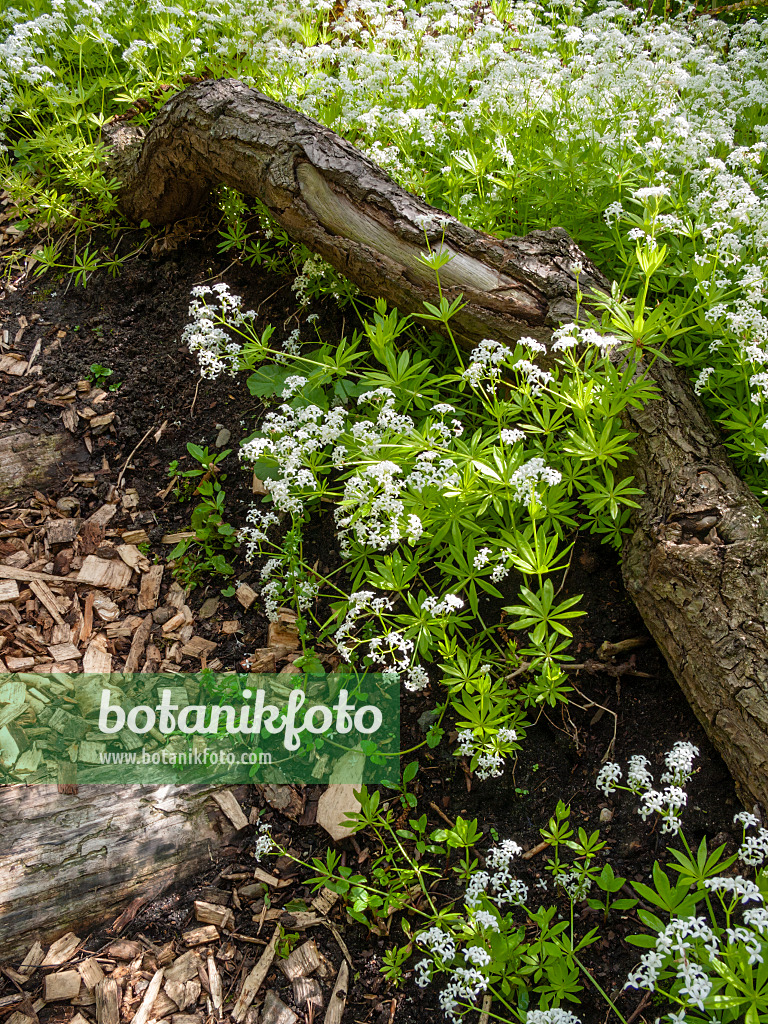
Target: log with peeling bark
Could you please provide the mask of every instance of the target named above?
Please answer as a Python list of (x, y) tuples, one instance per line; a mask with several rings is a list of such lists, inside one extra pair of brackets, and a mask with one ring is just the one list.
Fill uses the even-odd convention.
[(135, 898), (151, 899), (166, 887), (210, 865), (212, 852), (220, 850), (235, 830), (210, 802), (215, 786), (129, 786), (81, 785), (76, 796), (59, 793), (56, 785), (0, 786), (0, 958), (22, 957), (37, 938), (47, 942), (76, 927), (83, 936), (91, 925), (102, 926)]
[(423, 313), (422, 301), (438, 302), (435, 273), (420, 262), (420, 255), (443, 244), (454, 258), (439, 272), (444, 295), (450, 300), (462, 293), (466, 306), (452, 319), (452, 329), (469, 346), (489, 336), (505, 343), (525, 335), (546, 339), (557, 322), (574, 319), (574, 261), (582, 261), (581, 290), (607, 285), (563, 229), (533, 232), (526, 237), (501, 240), (469, 228), (399, 187), (376, 165), (331, 130), (234, 80), (206, 81), (177, 94), (162, 109), (147, 132), (118, 121), (105, 127), (105, 138), (111, 146), (111, 173), (124, 183), (117, 197), (121, 210), (130, 220), (164, 226), (199, 211), (215, 186), (223, 183), (261, 200), (286, 233), (320, 255), (366, 294), (381, 296), (404, 313)]
[[(424, 301), (438, 302), (434, 273), (419, 263), (420, 252), (444, 244), (453, 258), (441, 272), (442, 290), (450, 301), (462, 293), (467, 305), (451, 323), (463, 344), (470, 346), (487, 336), (508, 344), (524, 334), (547, 340), (556, 323), (573, 319), (575, 308), (574, 262), (582, 262), (581, 289), (605, 291), (608, 284), (561, 229), (501, 240), (469, 228), (400, 188), (378, 167), (328, 129), (233, 80), (203, 82), (176, 95), (163, 107), (147, 133), (120, 122), (107, 127), (105, 134), (111, 148), (112, 171), (122, 183), (118, 204), (129, 219), (163, 225), (196, 212), (220, 182), (260, 199), (287, 233), (320, 255), (368, 295), (381, 296), (404, 312), (422, 312)], [(768, 605), (768, 519), (734, 469), (687, 382), (667, 365), (653, 369), (662, 397), (629, 417), (638, 434), (633, 469), (647, 495), (623, 554), (626, 585), (696, 714), (732, 772), (742, 799), (768, 804), (768, 671), (765, 609)]]

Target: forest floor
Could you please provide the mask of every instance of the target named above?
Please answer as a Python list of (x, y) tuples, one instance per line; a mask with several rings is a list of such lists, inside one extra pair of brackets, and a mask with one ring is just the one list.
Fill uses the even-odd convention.
[[(57, 553), (29, 546), (45, 517), (77, 514), (85, 519), (110, 503), (117, 509), (97, 542), (115, 545), (125, 531), (147, 535), (146, 558), (164, 565), (170, 548), (161, 538), (188, 529), (190, 505), (179, 502), (169, 488), (168, 464), (189, 465), (186, 442), (235, 450), (228, 460), (227, 506), (233, 525), (241, 525), (252, 497), (251, 478), (238, 468), (237, 443), (254, 429), (264, 409), (238, 378), (199, 383), (196, 363), (180, 342), (193, 285), (223, 280), (259, 313), (259, 327), (272, 322), (279, 338), (297, 326), (290, 280), (243, 267), (216, 250), (217, 237), (203, 223), (177, 246), (136, 258), (116, 279), (94, 273), (85, 289), (45, 277), (5, 288), (0, 325), (9, 334), (0, 357), (0, 441), (19, 430), (32, 437), (63, 435), (62, 455), (35, 491), (0, 489), (0, 564), (46, 565)], [(414, 791), (433, 828), (458, 815), (476, 819), (487, 837), (514, 838), (526, 850), (533, 847), (559, 799), (570, 803), (572, 825), (591, 831), (599, 827), (616, 872), (647, 883), (655, 859), (666, 854), (658, 823), (640, 821), (631, 799), (607, 800), (595, 789), (595, 778), (616, 729), (613, 759), (624, 763), (631, 754), (646, 754), (657, 773), (665, 751), (682, 738), (696, 743), (700, 752), (684, 816), (690, 841), (705, 835), (734, 849), (739, 837), (731, 821), (739, 806), (728, 773), (689, 708), (623, 588), (617, 557), (593, 538), (580, 535), (563, 595), (583, 594), (586, 616), (575, 621), (574, 652), (577, 662), (593, 661), (603, 643), (643, 637), (643, 644), (597, 671), (573, 673), (574, 697), (567, 710), (540, 714), (515, 764), (501, 779), (478, 782), (445, 743), (418, 751), (421, 768)], [(142, 944), (145, 974), (163, 946), (184, 950), (181, 934), (194, 926), (193, 901), (201, 899), (232, 907), (237, 934), (259, 939), (271, 935), (260, 894), (233, 894), (243, 883), (225, 876), (252, 874), (253, 827), (237, 833), (237, 843), (218, 851), (207, 873), (139, 908), (119, 936)], [(384, 949), (404, 940), (395, 916), (388, 937), (371, 934), (349, 922), (338, 904), (330, 914), (351, 958), (354, 977), (343, 1021), (361, 1024), (407, 1024), (441, 1019), (435, 985), (419, 990), (410, 976), (396, 989), (378, 973)], [(221, 597), (222, 581), (209, 581), (183, 596), (194, 617), (194, 635), (209, 641), (210, 659), (229, 671), (267, 644), (268, 624), (257, 601), (246, 609), (236, 597)], [(639, 955), (624, 939), (639, 927), (631, 911), (611, 919), (610, 928), (589, 951), (590, 970), (628, 1018), (652, 1023), (660, 1012), (636, 990), (622, 988)], [(307, 786), (290, 818), (270, 805), (256, 786), (239, 792), (245, 813), (257, 806), (283, 844), (304, 858), (320, 854), (330, 839), (313, 820), (319, 788)], [(13, 647), (19, 623), (42, 610), (23, 586), (0, 626), (6, 641), (0, 656), (33, 658), (36, 671), (42, 666), (31, 633), (23, 647)], [(224, 937), (214, 950), (226, 993), (236, 991), (262, 946)], [(401, 746), (405, 750), (424, 739), (418, 719), (439, 700), (430, 690), (403, 698)], [(69, 1021), (76, 1013), (93, 1020), (93, 999), (49, 1003), (35, 1011), (41, 1024)], [(287, 885), (272, 894), (271, 909), (314, 896), (284, 861), (276, 866)], [(76, 958), (97, 953), (108, 968), (118, 962), (107, 920), (85, 940)], [(344, 952), (330, 929), (314, 928), (311, 935), (331, 964), (323, 984), (326, 1000)], [(200, 667), (200, 656), (180, 654), (188, 639), (172, 653), (159, 622), (153, 648), (191, 672)], [(362, 834), (338, 844), (350, 865), (365, 865), (375, 841)], [(580, 1014), (586, 1024), (616, 1020), (587, 984)], [(289, 982), (274, 967), (265, 982), (307, 1022), (310, 1012), (296, 1007)], [(339, 310), (318, 305), (322, 337), (339, 337), (345, 325)], [(39, 970), (23, 985), (0, 975), (0, 1000), (23, 990), (35, 998), (42, 982)], [(131, 628), (109, 636), (106, 652), (118, 661), (130, 652)], [(541, 854), (521, 863), (519, 876), (534, 882), (543, 872)], [(115, 596), (124, 623), (134, 613), (135, 591)], [(238, 560), (235, 581), (256, 586), (257, 570)], [(588, 907), (581, 915), (582, 931), (600, 922)], [(64, 562), (79, 557), (76, 545), (59, 547)], [(93, 363), (113, 371), (94, 383)], [(166, 595), (173, 579), (166, 567), (161, 590)], [(136, 947), (127, 948), (135, 967)]]

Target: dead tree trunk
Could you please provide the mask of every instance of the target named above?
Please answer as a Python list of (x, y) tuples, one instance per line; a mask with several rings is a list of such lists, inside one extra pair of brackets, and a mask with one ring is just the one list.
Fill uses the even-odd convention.
[(422, 301), (436, 301), (435, 273), (420, 262), (420, 254), (443, 243), (454, 257), (439, 273), (444, 293), (451, 302), (461, 292), (467, 305), (452, 321), (452, 327), (468, 347), (489, 336), (505, 343), (525, 335), (548, 339), (553, 325), (573, 318), (575, 312), (573, 262), (582, 260), (581, 289), (606, 288), (606, 282), (562, 229), (533, 232), (526, 237), (501, 240), (475, 231), (399, 187), (377, 166), (329, 129), (233, 80), (203, 82), (176, 95), (161, 110), (147, 134), (118, 122), (106, 127), (105, 134), (112, 147), (112, 171), (123, 183), (118, 204), (129, 220), (163, 226), (197, 212), (220, 182), (261, 200), (287, 233), (329, 262), (367, 295), (379, 295), (405, 313), (423, 312)]
[(221, 786), (122, 786), (97, 784), (80, 786), (77, 795), (62, 795), (56, 785), (0, 786), (0, 958), (24, 955), (35, 940), (48, 942), (73, 928), (86, 929), (123, 910), (136, 897), (151, 899), (168, 886), (208, 866), (212, 856), (235, 831), (209, 799)]
[[(422, 312), (422, 301), (438, 302), (434, 274), (418, 262), (420, 253), (443, 242), (455, 258), (440, 272), (445, 295), (451, 300), (462, 292), (467, 305), (453, 322), (464, 344), (472, 345), (487, 336), (506, 343), (528, 334), (547, 340), (554, 325), (574, 317), (576, 285), (572, 263), (582, 261), (581, 290), (606, 289), (607, 283), (560, 228), (501, 241), (463, 225), (398, 187), (384, 172), (328, 129), (234, 81), (204, 82), (177, 95), (164, 106), (146, 135), (125, 125), (109, 126), (113, 171), (123, 183), (119, 204), (130, 219), (164, 225), (197, 211), (215, 185), (222, 182), (260, 199), (290, 235), (320, 255), (369, 295), (382, 296), (405, 312)], [(768, 670), (765, 609), (768, 605), (768, 519), (735, 472), (685, 379), (659, 364), (654, 371), (663, 397), (630, 418), (638, 436), (634, 471), (647, 492), (634, 534), (626, 543), (624, 571), (627, 586), (693, 708), (731, 770), (743, 798), (768, 803)]]

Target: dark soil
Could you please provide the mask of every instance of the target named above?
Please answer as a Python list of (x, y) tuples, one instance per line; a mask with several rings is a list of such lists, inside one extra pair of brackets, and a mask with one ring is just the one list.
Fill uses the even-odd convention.
[[(281, 335), (296, 326), (290, 280), (243, 267), (216, 251), (217, 235), (203, 233), (175, 251), (137, 258), (114, 280), (96, 273), (84, 289), (46, 278), (8, 293), (0, 325), (15, 334), (18, 314), (40, 316), (27, 330), (20, 349), (28, 351), (42, 336), (42, 380), (54, 400), (57, 388), (86, 378), (92, 363), (112, 369), (106, 384), (121, 383), (100, 408), (117, 413), (111, 429), (93, 438), (93, 451), (52, 483), (44, 496), (54, 501), (67, 493), (79, 499), (84, 512), (102, 503), (136, 445), (149, 433), (125, 472), (125, 486), (137, 488), (140, 500), (137, 517), (165, 559), (160, 537), (187, 526), (190, 507), (165, 494), (171, 460), (185, 460), (187, 441), (214, 447), (225, 426), (232, 434), (220, 447), (233, 448), (252, 431), (263, 407), (237, 378), (198, 385), (195, 361), (180, 344), (192, 285), (224, 279), (244, 300), (245, 308), (258, 308), (260, 324), (273, 323)], [(689, 841), (697, 843), (703, 835), (733, 844), (737, 838), (731, 819), (738, 805), (729, 775), (690, 710), (622, 586), (616, 555), (589, 538), (579, 537), (563, 595), (583, 594), (586, 617), (574, 621), (576, 660), (592, 660), (603, 642), (645, 636), (648, 642), (624, 660), (624, 666), (646, 675), (573, 673), (574, 696), (566, 711), (548, 709), (529, 731), (515, 768), (496, 781), (477, 782), (444, 743), (433, 751), (422, 747), (415, 793), (433, 828), (442, 826), (433, 803), (449, 817), (476, 817), (488, 840), (514, 838), (526, 849), (535, 845), (558, 800), (570, 803), (572, 824), (591, 832), (599, 827), (614, 869), (631, 880), (648, 881), (655, 857), (664, 857), (665, 843), (657, 823), (640, 821), (631, 798), (606, 799), (595, 789), (595, 777), (617, 729), (613, 758), (624, 764), (631, 754), (646, 754), (658, 776), (663, 754), (679, 739), (692, 740), (700, 752), (684, 819)], [(434, 985), (422, 990), (408, 977), (400, 990), (389, 985), (378, 972), (385, 948), (406, 942), (396, 916), (387, 939), (348, 924), (337, 907), (335, 917), (353, 957), (356, 975), (344, 1021), (401, 1024), (441, 1020)], [(220, 851), (209, 872), (181, 890), (166, 894), (143, 908), (122, 936), (142, 935), (160, 945), (190, 926), (192, 901), (208, 886), (225, 886), (220, 874), (240, 863), (253, 869), (251, 828), (239, 833), (239, 846)], [(628, 1018), (640, 1004), (643, 992), (622, 989), (627, 973), (640, 958), (624, 937), (639, 929), (633, 911), (612, 917), (601, 939), (585, 955), (593, 974)], [(15, 395), (28, 379), (0, 375), (0, 424), (24, 423), (31, 432), (61, 431), (61, 407), (39, 398), (28, 408), (33, 391)], [(265, 620), (255, 608), (245, 616), (232, 597), (223, 607), (244, 618), (243, 632), (216, 651), (226, 668), (235, 668), (250, 651), (264, 644)], [(280, 841), (304, 858), (322, 854), (329, 838), (316, 824), (297, 824), (266, 808)], [(406, 750), (424, 739), (417, 719), (439, 696), (428, 690), (403, 702), (401, 746)], [(233, 522), (240, 523), (252, 499), (250, 479), (238, 469), (234, 452), (229, 458), (228, 505)], [(616, 1020), (587, 983), (579, 1015), (586, 1024)], [(321, 332), (328, 337), (340, 336), (343, 316), (334, 308), (322, 308)], [(373, 839), (362, 836), (340, 845), (348, 864), (356, 865), (367, 842), (375, 854)], [(543, 874), (546, 852), (519, 864), (519, 876), (533, 883)], [(315, 928), (317, 943), (337, 968), (342, 955), (330, 932)], [(190, 602), (198, 605), (221, 588), (221, 580), (196, 588)], [(279, 895), (282, 901), (311, 896), (299, 878)], [(580, 933), (600, 923), (599, 914), (587, 908), (581, 912)], [(63, 1021), (71, 1012), (48, 1006), (40, 1020)], [(105, 931), (90, 937), (87, 949), (96, 950), (113, 937)], [(253, 581), (257, 572), (239, 561), (236, 579)], [(97, 479), (93, 488), (71, 478), (90, 469)], [(651, 1006), (634, 1019), (654, 1021), (661, 1011)], [(223, 989), (234, 983), (243, 962), (235, 962)], [(260, 947), (243, 945), (240, 951), (253, 962)], [(256, 790), (249, 787), (244, 802), (262, 803)], [(612, 820), (600, 822), (601, 809), (613, 811)], [(280, 993), (290, 1005), (291, 993), (284, 982)], [(280, 987), (278, 972), (271, 972), (269, 985)]]

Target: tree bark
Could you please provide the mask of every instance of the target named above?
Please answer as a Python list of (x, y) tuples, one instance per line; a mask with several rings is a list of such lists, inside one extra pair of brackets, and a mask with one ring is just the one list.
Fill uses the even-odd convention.
[(707, 735), (723, 757), (735, 781), (739, 797), (749, 808), (756, 800), (768, 809), (768, 519), (764, 509), (734, 470), (717, 433), (682, 374), (668, 363), (657, 362), (651, 371), (662, 397), (627, 417), (636, 434), (630, 466), (644, 492), (632, 534), (625, 543), (622, 569), (625, 585)]
[[(131, 220), (165, 224), (195, 212), (220, 182), (260, 199), (292, 238), (305, 243), (369, 295), (381, 296), (404, 312), (421, 312), (423, 301), (438, 302), (434, 273), (418, 263), (419, 253), (444, 243), (454, 257), (440, 273), (443, 292), (450, 301), (462, 292), (467, 305), (452, 322), (463, 344), (470, 346), (487, 336), (507, 344), (526, 334), (548, 341), (556, 323), (574, 319), (576, 283), (572, 264), (582, 262), (581, 289), (607, 290), (607, 283), (561, 228), (500, 241), (461, 224), (400, 188), (378, 167), (328, 129), (234, 81), (203, 82), (175, 96), (164, 107), (146, 134), (122, 124), (107, 126), (114, 174), (124, 183), (118, 203)], [(731, 770), (742, 799), (768, 804), (768, 675), (766, 632), (768, 600), (768, 521), (759, 504), (733, 470), (718, 437), (686, 381), (669, 366), (657, 363), (653, 371), (663, 397), (629, 418), (638, 435), (632, 468), (646, 494), (623, 555), (625, 583), (701, 723)]]
[(535, 231), (525, 237), (501, 240), (469, 228), (399, 187), (380, 168), (332, 131), (234, 80), (205, 81), (176, 95), (163, 107), (146, 134), (119, 121), (105, 127), (105, 136), (112, 148), (111, 173), (123, 183), (118, 202), (123, 213), (135, 223), (168, 224), (197, 212), (220, 182), (259, 199), (290, 236), (324, 258), (366, 294), (380, 296), (404, 313), (423, 313), (422, 301), (439, 302), (434, 271), (419, 262), (420, 254), (444, 244), (454, 258), (439, 272), (444, 295), (451, 301), (461, 293), (466, 306), (451, 321), (456, 336), (469, 348), (487, 336), (506, 343), (527, 335), (546, 341), (557, 323), (574, 319), (575, 309), (574, 261), (584, 264), (580, 279), (583, 292), (608, 285), (564, 230)]
[[(56, 785), (0, 786), (0, 958), (23, 957), (34, 940), (48, 942), (73, 929), (87, 929), (124, 909), (134, 897), (154, 897), (169, 885), (211, 865), (211, 856), (234, 833), (231, 825), (209, 801), (215, 786), (126, 786), (96, 784), (80, 786), (77, 795), (60, 794)], [(77, 931), (84, 939), (87, 931)]]

